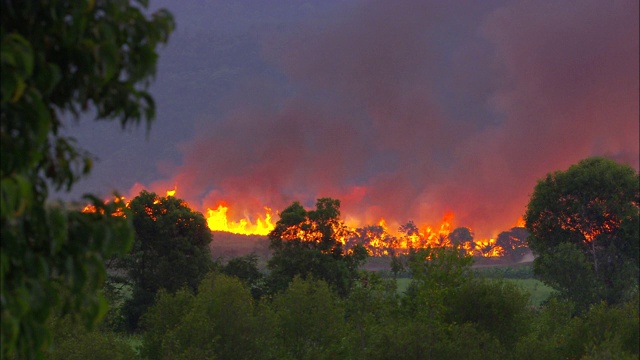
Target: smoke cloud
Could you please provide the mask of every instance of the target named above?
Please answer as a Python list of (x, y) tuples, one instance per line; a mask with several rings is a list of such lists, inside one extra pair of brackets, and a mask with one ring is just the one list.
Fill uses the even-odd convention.
[(193, 138), (180, 144), (181, 163), (150, 187), (158, 189), (179, 186), (179, 196), (203, 208), (224, 200), (239, 211), (260, 211), (265, 204), (279, 211), (296, 199), (311, 207), (318, 196), (342, 199), (343, 216), (362, 225), (376, 222), (382, 217), (397, 225), (413, 219), (417, 224), (438, 222), (446, 211), (454, 212), (456, 226), (470, 226), (477, 235), (491, 236), (514, 225), (522, 214), (536, 181), (549, 172), (562, 169), (586, 157), (596, 155), (608, 156), (638, 168), (639, 130), (638, 1), (454, 1), (419, 1), (371, 1), (349, 6), (340, 6), (309, 22), (266, 31), (261, 37), (261, 56), (275, 69), (273, 74), (245, 80), (225, 100), (225, 114), (198, 118)]

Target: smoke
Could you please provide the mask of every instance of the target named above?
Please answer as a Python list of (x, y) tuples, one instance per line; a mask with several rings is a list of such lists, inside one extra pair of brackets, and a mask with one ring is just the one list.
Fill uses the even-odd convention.
[(193, 139), (181, 144), (182, 161), (165, 180), (157, 181), (152, 188), (179, 186), (179, 196), (203, 208), (224, 200), (238, 211), (260, 211), (265, 204), (279, 211), (296, 199), (310, 207), (319, 196), (342, 199), (344, 216), (363, 225), (374, 223), (382, 217), (396, 225), (413, 219), (418, 224), (438, 221), (446, 211), (454, 211), (456, 225), (467, 226), (483, 237), (511, 227), (522, 214), (537, 179), (589, 156), (605, 155), (638, 167), (638, 86), (638, 1), (524, 1), (492, 2), (458, 1), (415, 1), (369, 1), (328, 12), (309, 23), (290, 25), (261, 34), (262, 56), (273, 68), (275, 74), (248, 79), (225, 99), (225, 115), (199, 118)]

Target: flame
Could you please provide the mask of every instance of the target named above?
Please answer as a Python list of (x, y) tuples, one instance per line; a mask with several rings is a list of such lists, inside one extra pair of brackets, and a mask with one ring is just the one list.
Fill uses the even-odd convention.
[[(126, 201), (126, 198), (123, 196), (117, 197), (117, 196), (112, 199), (106, 199), (105, 198), (104, 203), (110, 203), (111, 201), (115, 202), (113, 203), (124, 202), (125, 207), (129, 206), (130, 201)], [(88, 205), (84, 206), (81, 212), (86, 213), (94, 213), (97, 211), (96, 207), (92, 204), (86, 204)], [(118, 211), (112, 214), (114, 216), (125, 216), (125, 215), (122, 211)], [(103, 213), (103, 210), (101, 208), (100, 213)]]
[[(453, 248), (455, 244), (451, 243), (450, 235), (452, 231), (454, 215), (452, 212), (446, 212), (438, 226), (424, 225), (418, 227), (411, 223), (396, 231), (389, 230), (386, 219), (381, 218), (376, 225), (356, 229), (352, 229), (356, 235), (353, 239), (348, 240), (345, 244), (349, 247), (363, 245), (371, 256), (381, 256), (395, 254), (406, 254), (412, 249), (428, 247), (442, 247)], [(505, 252), (503, 248), (496, 244), (496, 239), (491, 238), (487, 239), (478, 239), (464, 242), (460, 244), (460, 249), (470, 256), (495, 257), (503, 256)]]
[(95, 213), (96, 211), (96, 209), (94, 205), (92, 204), (87, 204), (81, 211), (81, 212), (86, 213)]
[(483, 239), (475, 240), (475, 247), (472, 251), (476, 254), (483, 257), (499, 257), (504, 255), (504, 249), (500, 246), (496, 244), (496, 239), (492, 238), (487, 239)]
[[(416, 226), (411, 222), (395, 231), (390, 229), (386, 219), (380, 218), (377, 225), (358, 227), (358, 221), (353, 221), (347, 226), (343, 224), (341, 228), (334, 228), (334, 232), (339, 242), (348, 250), (357, 245), (363, 245), (371, 256), (384, 256), (394, 254), (406, 254), (412, 249), (428, 247), (443, 247), (454, 248), (450, 238), (454, 222), (454, 212), (448, 212), (443, 215), (440, 224), (435, 226), (427, 224)], [(230, 207), (225, 201), (220, 201), (216, 206), (207, 208), (204, 214), (208, 227), (213, 231), (219, 231), (247, 235), (267, 235), (275, 228), (272, 209), (266, 206), (263, 207), (264, 213), (254, 213), (251, 217), (246, 210), (243, 218), (235, 220), (229, 219)], [(469, 256), (494, 257), (505, 256), (505, 249), (496, 244), (496, 238), (487, 239), (475, 239), (461, 243), (459, 248)], [(304, 241), (319, 241), (320, 232), (312, 226), (292, 228), (282, 236), (286, 239), (300, 239)], [(177, 185), (170, 190), (166, 190), (166, 197), (175, 197), (177, 193)], [(95, 206), (89, 204), (83, 208), (82, 212), (96, 212)], [(130, 201), (126, 201), (125, 196), (104, 202), (115, 201), (123, 201), (128, 208)], [(524, 226), (524, 221), (521, 216), (516, 223), (517, 228)], [(119, 217), (125, 214), (112, 214)]]
[(254, 224), (247, 217), (243, 218), (236, 222), (229, 220), (227, 215), (229, 208), (224, 203), (220, 203), (215, 210), (208, 207), (205, 216), (209, 228), (213, 231), (221, 231), (246, 235), (266, 235), (273, 230), (275, 226), (272, 221), (272, 211), (269, 207), (264, 207), (264, 216), (257, 216)]

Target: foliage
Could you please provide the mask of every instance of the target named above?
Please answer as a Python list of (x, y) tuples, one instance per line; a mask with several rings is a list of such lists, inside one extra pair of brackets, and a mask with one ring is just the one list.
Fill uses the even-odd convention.
[(563, 296), (572, 299), (583, 310), (591, 304), (603, 299), (612, 304), (625, 302), (638, 294), (640, 227), (640, 177), (631, 167), (603, 158), (590, 158), (570, 167), (567, 171), (549, 174), (537, 184), (531, 197), (525, 217), (527, 229), (531, 234), (528, 240), (529, 246), (538, 257), (534, 262), (534, 269), (537, 276), (561, 292)]
[(582, 345), (582, 349), (586, 354), (588, 358), (600, 359), (613, 357), (620, 358), (637, 359), (640, 351), (640, 322), (637, 299), (619, 306), (610, 307), (603, 303), (593, 306), (585, 316), (574, 321), (570, 330), (570, 335), (574, 342)]
[(221, 269), (223, 273), (230, 276), (234, 276), (245, 282), (250, 289), (255, 300), (259, 299), (266, 291), (265, 277), (258, 268), (258, 256), (254, 253), (252, 253), (247, 255), (230, 259)]
[(299, 276), (304, 279), (311, 277), (325, 281), (342, 296), (346, 296), (358, 275), (357, 270), (364, 262), (367, 256), (366, 249), (358, 245), (348, 251), (343, 248), (344, 240), (353, 234), (340, 219), (340, 201), (328, 198), (322, 198), (317, 201), (315, 210), (307, 211), (296, 201), (280, 213), (280, 218), (273, 231), (269, 234), (270, 244), (273, 254), (268, 263), (271, 274), (270, 280), (272, 288), (276, 291), (281, 291), (285, 289), (295, 276)]
[[(451, 248), (429, 248), (413, 251), (410, 255), (409, 266), (413, 277), (405, 296), (401, 298), (401, 306), (396, 315), (397, 319), (389, 323), (382, 331), (384, 335), (375, 346), (377, 355), (372, 358), (430, 358), (434, 359), (463, 358), (504, 358), (504, 352), (496, 336), (489, 331), (485, 323), (471, 316), (454, 318), (451, 312), (466, 308), (456, 300), (464, 298), (463, 290), (473, 288), (470, 284), (474, 281), (470, 267), (474, 259), (460, 251), (458, 246)], [(478, 304), (472, 299), (468, 299), (466, 306), (471, 307)], [(403, 356), (393, 356), (399, 352)]]
[(452, 244), (459, 245), (464, 243), (473, 241), (474, 235), (469, 228), (464, 227), (460, 227), (455, 229), (449, 234), (449, 238)]
[(574, 358), (597, 359), (637, 359), (640, 354), (640, 319), (638, 315), (638, 299), (618, 306), (608, 306), (603, 303), (592, 306), (590, 310), (581, 316), (572, 317), (574, 310), (573, 303), (551, 299), (536, 315), (532, 322), (532, 331), (522, 336), (514, 349), (514, 357), (520, 359), (561, 359)]
[(560, 295), (576, 303), (579, 311), (583, 311), (587, 310), (589, 305), (595, 303), (604, 291), (593, 270), (592, 265), (576, 245), (569, 243), (563, 243), (558, 245), (554, 252), (534, 262), (534, 271), (536, 274), (545, 273), (553, 274), (553, 277), (549, 276), (544, 279), (545, 283), (555, 289), (561, 289)]
[(520, 261), (529, 251), (527, 245), (527, 238), (529, 235), (528, 231), (522, 227), (514, 227), (507, 231), (501, 232), (496, 239), (496, 245), (500, 246), (505, 251), (503, 256), (507, 256), (514, 262)]
[[(2, 76), (0, 91), (0, 204), (1, 252), (2, 356), (35, 357), (46, 348), (50, 336), (46, 321), (52, 314), (52, 309), (60, 304), (65, 312), (79, 311), (85, 313), (85, 322), (94, 323), (104, 312), (103, 300), (96, 293), (104, 281), (103, 259), (129, 248), (132, 230), (126, 221), (99, 214), (83, 215), (60, 206), (45, 206), (50, 188), (68, 191), (78, 179), (90, 171), (92, 163), (90, 155), (79, 149), (72, 138), (61, 135), (64, 116), (76, 116), (91, 108), (99, 119), (117, 119), (122, 126), (152, 120), (154, 113), (154, 102), (146, 90), (155, 71), (157, 46), (166, 43), (174, 25), (171, 15), (163, 9), (146, 15), (146, 0), (133, 5), (127, 0), (66, 1), (60, 0), (28, 2), (6, 0), (1, 2), (0, 21), (0, 65)], [(94, 199), (98, 209), (105, 208)], [(111, 214), (113, 207), (103, 213)]]
[[(254, 358), (257, 353), (254, 331), (257, 327), (254, 320), (253, 301), (249, 291), (238, 279), (210, 272), (201, 282), (196, 297), (190, 296), (185, 289), (173, 296), (164, 293), (144, 317), (143, 322), (147, 330), (144, 337), (143, 354), (152, 359), (206, 359), (211, 358), (234, 359)], [(170, 312), (170, 319), (163, 319), (166, 309)], [(171, 310), (171, 306), (177, 306), (179, 311)]]
[[(105, 214), (124, 211), (121, 204), (105, 204), (94, 198), (94, 205), (99, 212), (91, 214), (68, 210), (62, 207), (43, 207), (33, 216), (24, 216), (16, 220), (16, 226), (2, 226), (2, 355), (9, 357), (15, 351), (28, 359), (45, 350), (49, 340), (50, 332), (47, 320), (59, 309), (64, 314), (78, 311), (82, 312), (85, 325), (92, 327), (104, 316), (107, 310), (106, 301), (99, 291), (107, 276), (104, 266), (105, 257), (124, 250), (132, 243), (131, 224), (124, 219)], [(17, 241), (24, 235), (32, 241)], [(45, 219), (45, 224), (35, 221), (41, 217)]]
[(186, 288), (173, 295), (161, 290), (156, 302), (143, 317), (143, 355), (150, 359), (248, 358), (258, 359), (495, 359), (638, 358), (638, 300), (621, 306), (596, 305), (583, 315), (575, 316), (573, 304), (553, 299), (538, 309), (528, 306), (528, 296), (507, 282), (474, 278), (470, 273), (470, 261), (454, 249), (427, 249), (412, 254), (413, 290), (405, 295), (397, 293), (394, 279), (383, 279), (377, 273), (362, 272), (347, 297), (342, 297), (324, 281), (296, 276), (286, 291), (254, 301), (245, 283), (236, 278), (212, 272), (202, 281), (195, 296)]
[(122, 339), (112, 332), (103, 332), (96, 329), (88, 331), (71, 316), (66, 316), (62, 318), (53, 318), (49, 320), (49, 325), (54, 330), (52, 349), (46, 353), (46, 359), (55, 360), (83, 360), (87, 359), (102, 360), (128, 360), (134, 358), (136, 355), (133, 349)]
[(460, 252), (458, 246), (451, 248), (427, 248), (412, 252), (410, 255), (409, 266), (413, 277), (404, 297), (404, 309), (410, 318), (419, 320), (427, 324), (432, 323), (439, 323), (443, 321), (447, 310), (446, 299), (454, 289), (469, 281), (471, 277), (470, 265), (474, 262), (471, 257)]
[(449, 289), (460, 285), (466, 282), (470, 278), (471, 272), (470, 268), (474, 261), (472, 257), (458, 251), (457, 247), (451, 248), (429, 248), (417, 250), (410, 255), (409, 265), (414, 282), (419, 286), (431, 289)]
[(163, 358), (163, 347), (168, 346), (169, 336), (181, 323), (182, 319), (191, 309), (193, 305), (194, 297), (193, 293), (186, 287), (171, 294), (162, 289), (158, 292), (155, 303), (150, 307), (141, 320), (141, 326), (145, 331), (143, 337), (142, 355), (146, 358), (153, 359), (159, 359)]
[(133, 286), (133, 297), (127, 301), (123, 309), (127, 318), (130, 329), (136, 329), (139, 318), (151, 304), (157, 292), (163, 288), (172, 293), (186, 286), (195, 291), (200, 281), (212, 267), (212, 262), (209, 247), (212, 237), (204, 216), (200, 213), (192, 211), (185, 202), (172, 196), (160, 197), (154, 193), (143, 191), (129, 203), (136, 237), (133, 248), (122, 264)]
[(275, 295), (272, 306), (275, 314), (278, 344), (282, 349), (282, 358), (293, 359), (332, 359), (345, 357), (345, 346), (342, 342), (347, 330), (344, 318), (344, 309), (340, 301), (324, 281), (295, 277), (286, 292)]
[(388, 233), (384, 227), (380, 225), (369, 225), (361, 228), (357, 228), (352, 236), (346, 239), (345, 247), (350, 249), (357, 245), (364, 247), (367, 251), (368, 255), (375, 257), (379, 257), (388, 255), (395, 256), (398, 245), (398, 238)]
[(492, 281), (480, 279), (475, 279), (472, 281), (466, 282), (453, 290), (447, 298), (447, 321), (455, 323), (470, 323), (476, 326), (478, 330), (486, 333), (499, 340), (501, 344), (507, 348), (511, 348), (520, 336), (526, 333), (529, 318), (528, 309), (529, 296), (514, 284), (502, 281)]
[(383, 279), (376, 273), (364, 272), (356, 285), (345, 302), (345, 310), (349, 328), (352, 337), (349, 342), (350, 346), (350, 353), (352, 358), (372, 359), (375, 355), (376, 344), (382, 341), (381, 337), (384, 333), (384, 328), (395, 322), (399, 313), (399, 297), (397, 293), (396, 281), (391, 279)]

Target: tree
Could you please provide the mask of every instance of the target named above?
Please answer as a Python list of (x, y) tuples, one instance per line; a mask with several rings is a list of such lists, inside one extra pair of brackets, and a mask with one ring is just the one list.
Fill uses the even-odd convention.
[(147, 331), (144, 334), (143, 355), (150, 359), (209, 359), (213, 358), (228, 359), (258, 359), (260, 341), (254, 314), (254, 304), (249, 290), (239, 279), (211, 272), (199, 283), (197, 295), (193, 296), (181, 289), (174, 296), (162, 291), (157, 301), (143, 317), (143, 323)]
[(91, 108), (97, 119), (118, 120), (123, 127), (145, 121), (149, 125), (154, 115), (154, 102), (147, 89), (155, 70), (158, 45), (166, 43), (174, 25), (172, 17), (165, 9), (149, 15), (145, 10), (147, 2), (142, 0), (133, 5), (127, 0), (59, 0), (28, 2), (5, 0), (0, 4), (0, 65), (2, 76), (0, 91), (0, 205), (1, 253), (2, 357), (20, 356), (28, 358), (38, 356), (47, 345), (50, 332), (46, 324), (54, 309), (62, 308), (64, 312), (83, 311), (86, 324), (94, 323), (104, 314), (105, 304), (97, 292), (102, 286), (105, 275), (103, 260), (114, 253), (126, 251), (131, 242), (132, 229), (125, 218), (112, 219), (111, 212), (119, 210), (92, 200), (101, 212), (83, 215), (60, 205), (46, 206), (50, 188), (68, 191), (79, 178), (91, 170), (92, 156), (77, 147), (72, 138), (61, 135), (66, 119), (75, 118)]
[(63, 318), (54, 318), (49, 321), (51, 328), (55, 329), (53, 340), (54, 345), (52, 350), (46, 354), (46, 359), (51, 360), (83, 360), (87, 359), (98, 360), (127, 360), (135, 358), (136, 354), (132, 347), (123, 339), (113, 332), (108, 331), (104, 332), (97, 329), (89, 331), (81, 324), (78, 324), (71, 314)]
[(397, 239), (386, 232), (383, 226), (377, 225), (371, 225), (356, 229), (352, 237), (350, 237), (345, 245), (350, 248), (356, 245), (360, 245), (364, 247), (371, 256), (382, 256), (394, 253), (394, 247), (397, 243)]
[(307, 211), (296, 201), (280, 213), (280, 219), (269, 235), (270, 247), (274, 253), (268, 263), (268, 267), (271, 271), (271, 282), (274, 290), (280, 291), (285, 289), (296, 275), (304, 279), (311, 277), (325, 281), (342, 296), (346, 296), (354, 281), (357, 277), (357, 271), (367, 257), (366, 249), (358, 244), (348, 251), (343, 248), (343, 243), (353, 234), (340, 219), (340, 201), (328, 198), (317, 199), (316, 210)]
[(405, 247), (410, 249), (415, 248), (421, 248), (426, 246), (426, 242), (422, 238), (418, 228), (413, 221), (408, 221), (407, 223), (400, 226), (399, 231), (401, 235), (398, 241), (403, 244), (405, 244)]
[(399, 296), (397, 290), (397, 283), (395, 279), (382, 279), (380, 273), (366, 271), (353, 289), (344, 303), (345, 309), (345, 315), (352, 339), (348, 341), (353, 355), (349, 358), (373, 359), (381, 354), (374, 344), (387, 340), (385, 330), (402, 321), (398, 316)]
[(638, 298), (623, 304), (612, 306), (603, 303), (595, 304), (584, 315), (574, 316), (572, 303), (552, 298), (543, 308), (536, 312), (531, 320), (531, 330), (528, 335), (523, 336), (512, 350), (514, 358), (530, 360), (541, 359), (638, 359), (640, 352), (640, 328)]
[(514, 227), (507, 231), (501, 232), (496, 239), (496, 245), (501, 247), (504, 252), (504, 256), (509, 256), (514, 261), (520, 261), (525, 255), (529, 251), (527, 245), (527, 237), (529, 236), (529, 232), (524, 227)]
[(141, 320), (141, 326), (144, 330), (141, 354), (145, 359), (162, 359), (165, 351), (164, 347), (168, 345), (166, 338), (172, 335), (181, 324), (182, 319), (192, 310), (195, 296), (189, 289), (184, 288), (173, 294), (168, 293), (163, 288), (158, 292), (154, 303), (143, 316)]
[(499, 340), (502, 345), (509, 349), (513, 347), (518, 338), (528, 332), (529, 310), (529, 295), (521, 290), (517, 285), (504, 281), (480, 279), (471, 280), (453, 289), (447, 300), (448, 307), (447, 318), (448, 322), (460, 324), (470, 323)]
[(462, 227), (454, 229), (449, 235), (449, 238), (452, 244), (455, 245), (461, 245), (467, 242), (472, 242), (474, 238), (473, 234), (469, 228), (463, 227)]
[[(458, 321), (450, 318), (458, 304), (457, 299), (462, 299), (465, 295), (462, 290), (470, 287), (473, 280), (471, 272), (472, 257), (460, 252), (458, 246), (452, 248), (442, 247), (411, 250), (409, 256), (409, 265), (413, 278), (405, 296), (401, 298), (401, 307), (390, 317), (382, 318), (383, 323), (376, 327), (370, 348), (371, 356), (363, 357), (383, 359), (389, 358), (472, 359), (479, 358), (483, 359), (504, 358), (506, 354), (497, 339), (483, 326), (485, 321), (469, 316)], [(474, 306), (474, 299), (467, 299), (466, 307)], [(480, 304), (494, 305), (487, 301)], [(500, 312), (497, 307), (493, 312)], [(376, 325), (381, 323), (376, 319)]]
[[(534, 262), (534, 273), (544, 281), (559, 290), (562, 295), (575, 301), (585, 309), (592, 301), (605, 300), (611, 304), (619, 303), (638, 295), (639, 219), (640, 189), (639, 174), (630, 167), (604, 158), (595, 157), (584, 160), (564, 171), (559, 171), (549, 174), (537, 183), (528, 205), (525, 217), (526, 227), (531, 234), (528, 239), (529, 248), (538, 256)], [(581, 283), (589, 288), (576, 291), (575, 285)], [(584, 271), (573, 271), (577, 263)], [(589, 292), (591, 296), (585, 296), (585, 292)]]
[(133, 297), (126, 302), (124, 310), (130, 329), (135, 329), (140, 317), (153, 302), (157, 292), (161, 289), (165, 289), (171, 294), (183, 287), (190, 287), (194, 292), (200, 281), (213, 266), (209, 246), (212, 236), (202, 213), (192, 211), (185, 202), (172, 196), (162, 197), (144, 190), (127, 205), (131, 209), (135, 235), (135, 241), (132, 250), (123, 263), (133, 287)]
[(469, 228), (465, 227), (460, 227), (453, 230), (448, 236), (450, 243), (454, 246), (458, 247), (460, 253), (463, 254), (467, 253), (467, 249), (472, 249), (475, 247), (473, 241), (474, 237), (474, 233)]
[(254, 253), (252, 253), (247, 255), (230, 259), (221, 269), (224, 274), (236, 277), (245, 282), (250, 289), (254, 299), (258, 300), (265, 292), (264, 276), (258, 268), (258, 256)]
[(326, 359), (337, 359), (346, 357), (343, 339), (349, 336), (345, 322), (345, 310), (335, 293), (331, 291), (326, 282), (312, 279), (304, 280), (297, 276), (285, 292), (275, 295), (272, 306), (275, 313), (276, 323), (275, 329), (278, 345), (282, 349), (280, 358), (299, 359), (309, 359), (313, 358)]

